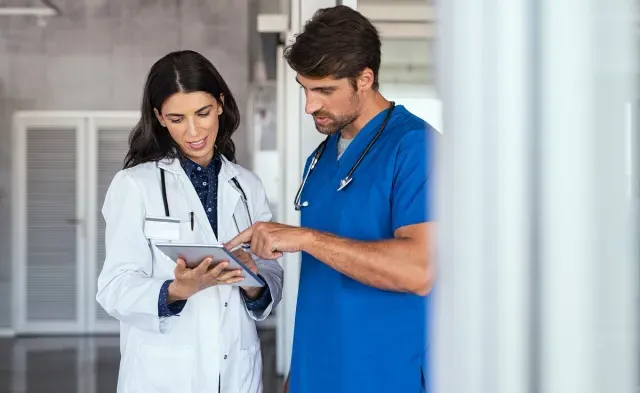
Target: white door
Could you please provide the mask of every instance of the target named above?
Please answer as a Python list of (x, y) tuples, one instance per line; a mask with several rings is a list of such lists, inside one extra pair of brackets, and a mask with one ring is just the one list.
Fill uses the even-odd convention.
[(84, 220), (85, 200), (83, 196), (85, 175), (84, 150), (85, 124), (82, 119), (64, 119), (24, 118), (16, 117), (14, 148), (14, 248), (14, 324), (17, 332), (25, 333), (50, 332), (82, 332), (85, 288), (83, 256), (85, 251), (86, 227)]
[(106, 191), (115, 173), (122, 168), (128, 145), (128, 136), (139, 117), (138, 112), (25, 112), (16, 114), (14, 124), (14, 224), (13, 287), (14, 325), (16, 333), (114, 333), (118, 331), (118, 323), (106, 314), (95, 300), (97, 278), (104, 260), (104, 225), (101, 209)]
[(104, 310), (95, 300), (97, 280), (103, 265), (105, 257), (105, 223), (101, 211), (106, 193), (111, 182), (116, 173), (123, 168), (124, 159), (128, 149), (128, 136), (139, 118), (138, 113), (124, 113), (111, 117), (100, 117), (90, 118), (88, 122), (89, 135), (88, 148), (88, 166), (92, 169), (88, 181), (89, 185), (87, 198), (88, 202), (88, 221), (89, 235), (88, 264), (90, 268), (88, 272), (89, 293), (90, 297), (88, 316), (88, 333), (107, 333), (119, 331), (119, 322), (108, 315)]

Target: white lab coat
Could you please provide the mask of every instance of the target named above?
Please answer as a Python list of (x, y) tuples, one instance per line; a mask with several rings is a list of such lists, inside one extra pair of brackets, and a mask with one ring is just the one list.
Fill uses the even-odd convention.
[[(117, 393), (218, 393), (219, 382), (222, 393), (262, 393), (262, 366), (260, 344), (254, 321), (265, 319), (281, 299), (283, 270), (277, 261), (256, 260), (259, 272), (269, 286), (273, 300), (266, 310), (259, 314), (247, 310), (238, 288), (226, 285), (210, 287), (189, 298), (182, 312), (177, 316), (159, 318), (158, 313), (158, 297), (163, 281), (174, 278), (175, 263), (159, 251), (153, 244), (162, 240), (148, 239), (144, 231), (145, 217), (164, 217), (165, 213), (161, 190), (160, 168), (165, 168), (167, 197), (171, 217), (180, 218), (180, 242), (209, 244), (228, 241), (237, 234), (233, 212), (241, 231), (250, 225), (240, 194), (231, 184), (230, 179), (235, 177), (246, 194), (253, 222), (271, 220), (271, 215), (263, 184), (253, 173), (223, 158), (218, 187), (218, 240), (214, 235), (201, 202), (189, 179), (177, 159), (143, 164), (118, 172), (106, 195), (103, 212), (106, 223), (106, 259), (98, 281), (97, 302), (112, 316), (121, 322), (120, 337), (121, 359)], [(195, 211), (195, 229), (191, 231), (190, 214)]]

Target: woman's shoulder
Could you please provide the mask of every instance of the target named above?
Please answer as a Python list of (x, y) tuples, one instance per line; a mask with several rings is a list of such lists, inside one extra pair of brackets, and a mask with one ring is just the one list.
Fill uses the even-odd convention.
[(132, 177), (138, 177), (146, 175), (150, 172), (157, 170), (158, 164), (155, 160), (150, 162), (143, 163), (127, 168), (121, 170), (122, 173)]
[(149, 178), (156, 178), (156, 172), (158, 169), (158, 164), (155, 160), (150, 162), (142, 163), (134, 166), (122, 169), (116, 173), (115, 178), (129, 178), (137, 182), (143, 181)]
[(154, 174), (157, 169), (157, 162), (147, 162), (132, 167), (121, 169), (115, 174), (111, 183), (111, 187), (128, 186), (134, 184), (139, 188), (144, 187), (148, 180), (154, 178)]

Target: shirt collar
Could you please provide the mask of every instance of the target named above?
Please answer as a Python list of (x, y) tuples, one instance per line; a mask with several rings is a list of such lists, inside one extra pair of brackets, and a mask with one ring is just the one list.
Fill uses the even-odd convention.
[(200, 168), (199, 172), (200, 171), (207, 173), (212, 172), (216, 177), (219, 172), (221, 166), (221, 162), (219, 154), (214, 154), (213, 158), (207, 167), (204, 167), (188, 158), (182, 154), (179, 154), (178, 156), (181, 165), (188, 177), (191, 178), (192, 174)]

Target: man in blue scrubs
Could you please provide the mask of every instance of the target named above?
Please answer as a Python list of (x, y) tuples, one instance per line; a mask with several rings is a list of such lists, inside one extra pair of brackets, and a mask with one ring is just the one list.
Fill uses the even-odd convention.
[[(294, 227), (276, 223), (257, 223), (227, 244), (229, 249), (250, 241), (252, 252), (262, 258), (277, 258), (284, 252), (302, 252), (302, 259), (289, 386), (289, 393), (337, 393), (344, 392), (417, 393), (426, 392), (428, 297), (434, 278), (434, 268), (430, 250), (434, 244), (430, 235), (436, 230), (430, 205), (431, 172), (436, 131), (401, 105), (394, 106), (378, 92), (378, 74), (381, 59), (379, 35), (368, 19), (349, 7), (338, 6), (319, 10), (287, 49), (285, 56), (306, 96), (306, 112), (313, 116), (317, 130), (328, 136), (326, 143), (310, 156), (304, 170), (308, 177), (300, 196), (302, 227)], [(337, 189), (353, 168), (348, 185), (341, 190)], [(319, 161), (308, 174), (314, 155)]]

